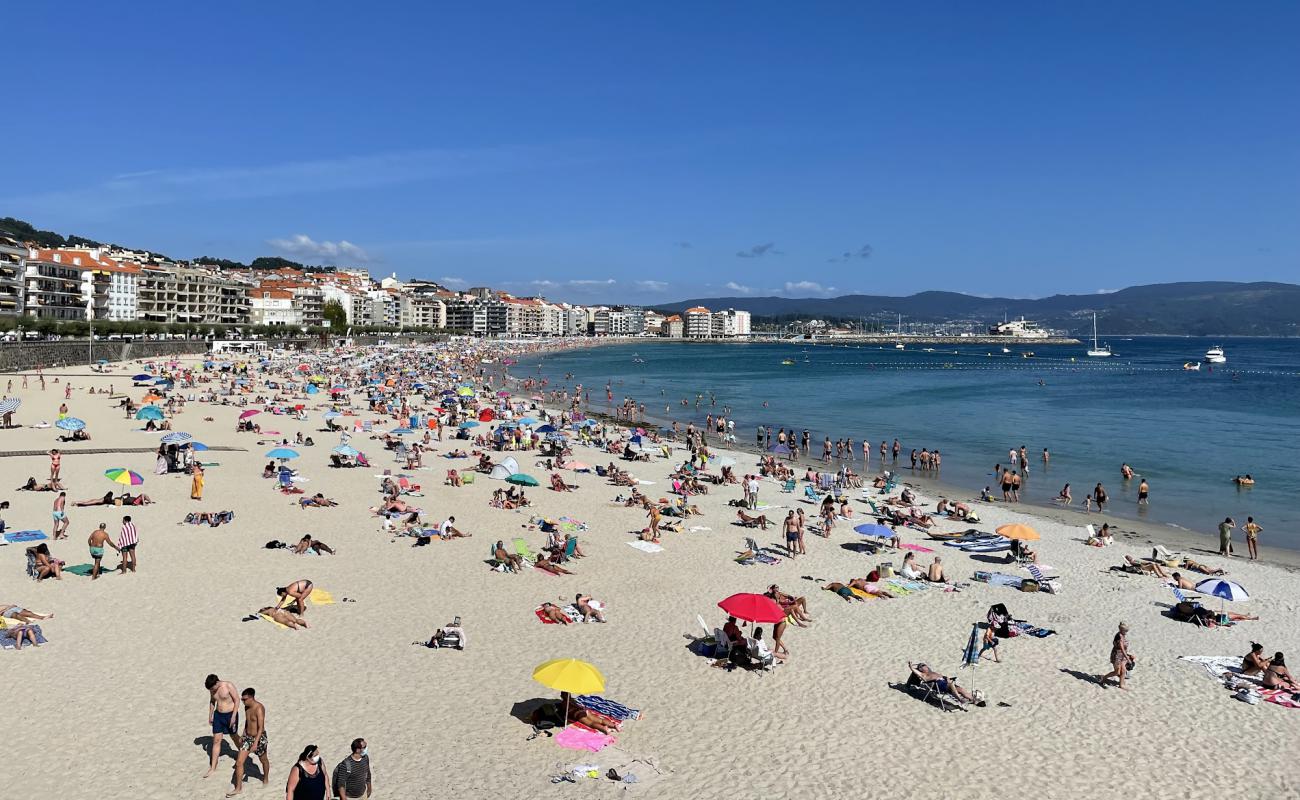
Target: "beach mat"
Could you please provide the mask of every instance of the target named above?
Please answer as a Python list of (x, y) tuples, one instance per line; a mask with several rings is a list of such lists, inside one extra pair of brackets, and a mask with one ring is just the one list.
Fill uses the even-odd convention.
[(579, 724), (572, 724), (555, 735), (554, 741), (562, 747), (593, 752), (598, 752), (605, 747), (616, 742), (613, 736), (599, 733)]
[[(94, 567), (93, 563), (85, 563), (76, 565), (63, 567), (63, 572), (85, 577), (91, 576)], [(115, 567), (109, 567), (106, 565), (101, 565), (101, 576), (111, 574), (119, 572)]]
[(6, 542), (13, 543), (19, 543), (43, 540), (48, 538), (46, 534), (42, 531), (36, 530), (26, 530), (22, 531), (8, 532), (3, 535)]
[(309, 601), (315, 605), (327, 605), (335, 603), (333, 595), (329, 592), (320, 588), (314, 587), (309, 596)]
[(647, 553), (657, 553), (663, 550), (663, 546), (650, 542), (636, 540), (625, 543), (632, 547)]

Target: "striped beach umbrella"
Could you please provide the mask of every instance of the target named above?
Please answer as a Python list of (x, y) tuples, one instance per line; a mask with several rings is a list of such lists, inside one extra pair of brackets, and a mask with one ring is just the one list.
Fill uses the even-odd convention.
[(193, 437), (190, 433), (177, 431), (166, 434), (160, 441), (164, 444), (179, 444), (190, 441)]
[(68, 431), (77, 431), (85, 428), (86, 424), (83, 420), (73, 417), (68, 417), (56, 421), (55, 426), (60, 429)]
[(1236, 582), (1219, 578), (1210, 578), (1199, 583), (1194, 587), (1197, 592), (1218, 597), (1224, 600), (1237, 602), (1250, 600), (1250, 596), (1244, 588)]
[(111, 468), (104, 473), (107, 478), (113, 482), (129, 486), (134, 486), (143, 485), (144, 479), (140, 474), (125, 468)]
[(7, 414), (15, 412), (22, 404), (22, 400), (19, 398), (5, 398), (0, 401), (0, 414)]

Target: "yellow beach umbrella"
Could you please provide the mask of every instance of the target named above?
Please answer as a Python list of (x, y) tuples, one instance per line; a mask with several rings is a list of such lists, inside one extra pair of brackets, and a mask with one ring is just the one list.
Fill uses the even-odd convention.
[(997, 528), (996, 532), (1000, 535), (1010, 539), (1023, 540), (1038, 540), (1041, 538), (1039, 533), (1033, 528), (1029, 526), (1021, 524), (1007, 524)]
[(532, 676), (534, 680), (550, 688), (573, 694), (594, 694), (604, 691), (605, 685), (604, 677), (594, 665), (577, 659), (569, 658), (548, 661), (536, 667)]

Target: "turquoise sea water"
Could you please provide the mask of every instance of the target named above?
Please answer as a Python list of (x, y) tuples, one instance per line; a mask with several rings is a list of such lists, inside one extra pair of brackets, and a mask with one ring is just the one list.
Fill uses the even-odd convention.
[[(1108, 513), (1210, 533), (1226, 515), (1242, 524), (1250, 514), (1264, 527), (1263, 544), (1300, 550), (1300, 486), (1295, 449), (1300, 445), (1300, 339), (1141, 338), (1110, 341), (1117, 355), (1110, 359), (1086, 359), (1083, 346), (1016, 346), (1010, 355), (988, 346), (880, 348), (876, 346), (638, 342), (563, 352), (523, 361), (512, 369), (513, 375), (549, 378), (549, 389), (585, 385), (594, 410), (608, 410), (605, 386), (610, 382), (614, 403), (634, 397), (655, 421), (704, 424), (705, 415), (729, 405), (739, 441), (753, 445), (758, 424), (812, 431), (815, 457), (824, 436), (853, 438), (855, 465), (861, 472), (861, 440), (872, 440), (871, 469), (877, 470), (880, 439), (900, 439), (904, 474), (911, 448), (939, 448), (943, 454), (942, 481), (974, 492), (993, 483), (993, 466), (1008, 464), (1008, 448), (1027, 446), (1031, 469), (1022, 496), (1046, 504), (1068, 482), (1078, 505), (1100, 480), (1111, 498)], [(1152, 485), (1150, 506), (1136, 506), (1137, 479), (1122, 481), (1119, 467), (1126, 461)], [(1189, 373), (1182, 364), (1200, 359), (1213, 344), (1225, 347), (1228, 363)], [(1231, 477), (1250, 472), (1258, 482), (1253, 488), (1237, 488)], [(1051, 449), (1051, 464), (1044, 470), (1040, 452)]]

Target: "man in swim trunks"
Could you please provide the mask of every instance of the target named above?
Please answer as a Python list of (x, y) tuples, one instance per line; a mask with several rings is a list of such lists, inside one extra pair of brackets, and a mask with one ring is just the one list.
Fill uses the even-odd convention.
[(847, 602), (857, 601), (864, 602), (864, 599), (854, 593), (850, 587), (840, 582), (831, 582), (821, 587), (826, 590), (834, 592)]
[(104, 554), (105, 543), (121, 553), (117, 545), (106, 531), (106, 523), (100, 523), (98, 528), (89, 535), (88, 542), (90, 555), (93, 559), (92, 580), (97, 580), (101, 573), (101, 561)]
[(783, 526), (788, 554), (792, 557), (798, 555), (799, 525), (796, 519), (794, 510), (787, 513)]
[(70, 524), (66, 515), (66, 492), (60, 491), (53, 503), (52, 515), (53, 519), (53, 538), (57, 540), (68, 537), (66, 531)]
[(1145, 478), (1142, 478), (1139, 482), (1137, 504), (1140, 505), (1148, 505), (1149, 485)]
[(908, 662), (909, 671), (919, 680), (925, 682), (933, 682), (940, 692), (952, 694), (967, 703), (973, 703), (977, 700), (972, 693), (957, 685), (955, 678), (949, 678), (931, 669), (924, 663), (914, 665)]
[(238, 693), (236, 687), (228, 681), (221, 681), (216, 674), (209, 674), (204, 681), (205, 688), (210, 692), (209, 711), (209, 720), (212, 736), (210, 759), (210, 767), (203, 777), (208, 777), (215, 773), (224, 735), (237, 736), (237, 713)]
[(267, 786), (269, 773), (268, 740), (265, 725), (266, 712), (264, 705), (255, 699), (255, 689), (250, 687), (243, 690), (241, 698), (245, 711), (245, 723), (243, 737), (235, 737), (240, 748), (236, 759), (233, 790), (225, 796), (232, 797), (242, 792), (245, 764), (250, 754), (259, 757), (263, 784)]

